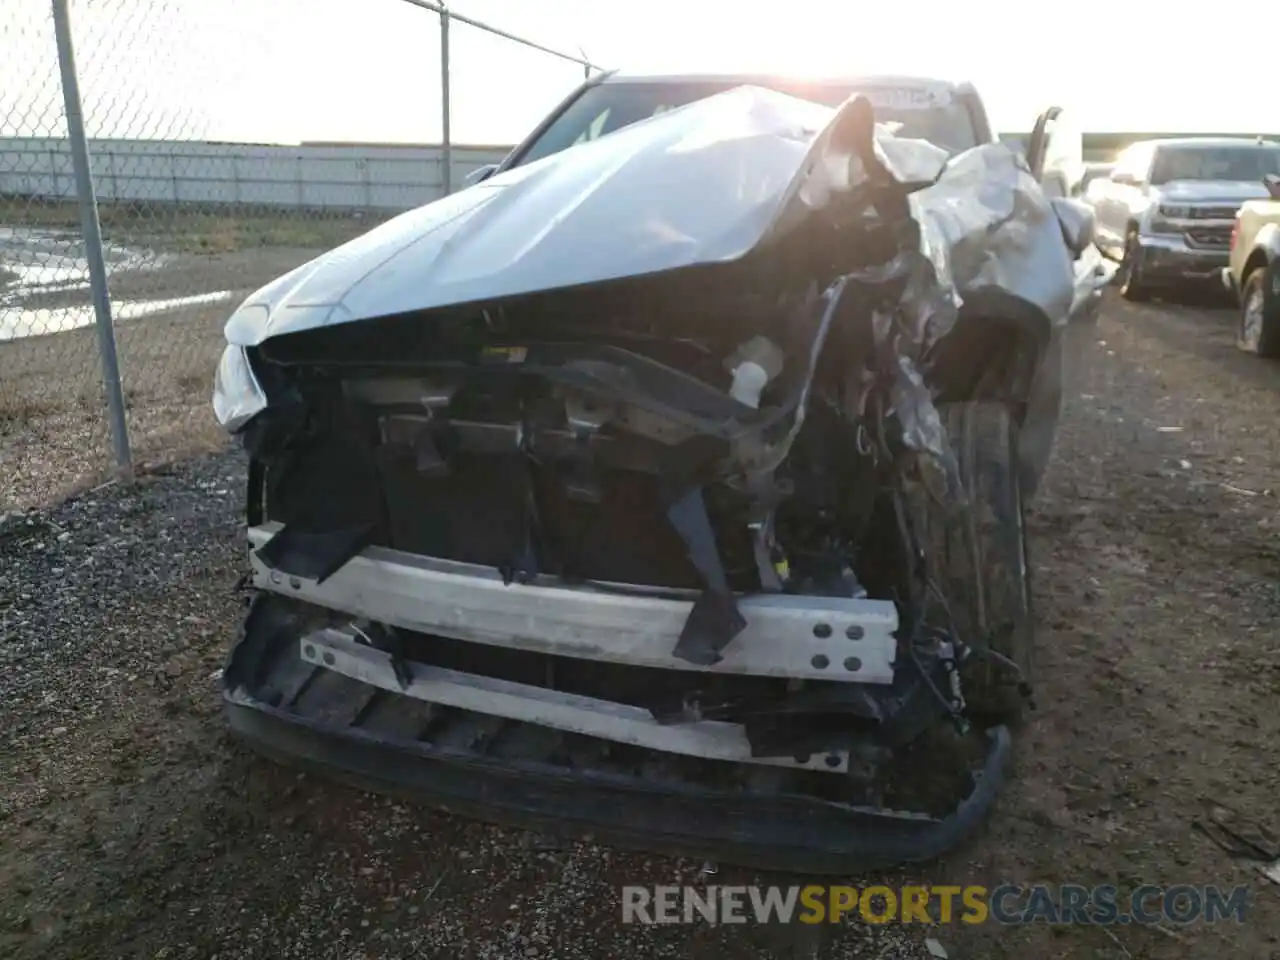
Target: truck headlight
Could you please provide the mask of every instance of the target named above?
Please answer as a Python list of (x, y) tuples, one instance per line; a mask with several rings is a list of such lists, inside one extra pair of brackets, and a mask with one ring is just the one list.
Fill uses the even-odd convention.
[(1148, 230), (1151, 234), (1173, 235), (1185, 233), (1185, 225), (1177, 224), (1165, 219), (1163, 208), (1149, 218), (1147, 226)]
[(1169, 205), (1165, 205), (1161, 204), (1158, 208), (1158, 216), (1162, 218), (1171, 219), (1187, 219), (1191, 214), (1191, 208), (1187, 206)]
[(235, 434), (267, 406), (267, 398), (251, 368), (245, 348), (229, 344), (224, 350), (216, 371), (213, 394), (214, 413), (220, 425), (230, 433)]

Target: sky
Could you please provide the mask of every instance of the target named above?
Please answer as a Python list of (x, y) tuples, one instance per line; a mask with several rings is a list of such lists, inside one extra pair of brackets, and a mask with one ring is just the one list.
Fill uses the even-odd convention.
[[(1023, 132), (1052, 103), (1074, 111), (1081, 128), (1094, 131), (1280, 132), (1280, 106), (1240, 91), (1271, 88), (1269, 58), (1243, 58), (1240, 42), (1214, 42), (1199, 50), (1175, 6), (1143, 0), (1103, 5), (941, 0), (790, 0), (786, 4), (715, 0), (452, 0), (451, 9), (566, 52), (583, 51), (594, 64), (649, 72), (740, 71), (810, 74), (911, 73), (974, 81), (986, 101), (995, 127), (1002, 132)], [(70, 0), (82, 94), (90, 135), (293, 143), (313, 140), (435, 142), (441, 137), (439, 17), (401, 0)], [(456, 22), (450, 29), (452, 137), (458, 143), (511, 144), (519, 139), (582, 79), (583, 69)], [(49, 0), (0, 0), (0, 136), (61, 134), (62, 109)]]

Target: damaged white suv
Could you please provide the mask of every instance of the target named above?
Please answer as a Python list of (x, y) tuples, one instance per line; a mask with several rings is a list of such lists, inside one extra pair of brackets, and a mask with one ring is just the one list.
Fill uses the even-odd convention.
[(988, 809), (1031, 678), (1032, 623), (1022, 510), (1039, 475), (1057, 411), (1057, 335), (1094, 277), (1078, 265), (1091, 240), (1088, 213), (1040, 190), (1033, 161), (995, 142), (929, 144), (878, 125), (868, 98), (831, 97), (834, 107), (758, 84), (729, 86), (533, 159), (553, 119), (501, 171), (469, 189), (403, 215), (287, 274), (248, 298), (228, 321), (213, 408), (250, 453), (247, 517), (253, 599), (221, 681), (231, 727), (268, 753), (480, 816), (537, 823), (733, 862), (827, 872), (930, 857), (954, 843)]

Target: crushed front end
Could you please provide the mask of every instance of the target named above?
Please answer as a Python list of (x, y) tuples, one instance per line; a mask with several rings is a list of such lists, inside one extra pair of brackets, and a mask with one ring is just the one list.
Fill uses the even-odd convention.
[[(861, 100), (833, 113), (762, 91), (738, 90), (548, 159), (420, 229), (358, 240), (292, 275), (233, 317), (214, 406), (251, 452), (248, 505), (252, 601), (222, 678), (231, 726), (266, 752), (475, 816), (586, 832), (630, 845), (770, 867), (827, 873), (934, 857), (979, 822), (994, 798), (1010, 742), (1008, 730), (1030, 692), (1030, 614), (1021, 501), (1034, 486), (1017, 436), (1053, 425), (1030, 423), (1038, 386), (1058, 384), (1052, 344), (1076, 294), (1060, 223), (1018, 158), (999, 146), (955, 158), (937, 179), (937, 151), (878, 130)], [(742, 182), (712, 187), (740, 199), (711, 210), (696, 237), (653, 197), (643, 226), (652, 246), (597, 249), (578, 241), (639, 229), (630, 218), (608, 233), (609, 193), (733, 170), (734, 159), (749, 170)], [(435, 243), (421, 299), (359, 310), (372, 271), (386, 275), (384, 290), (413, 288), (404, 250)], [(549, 227), (537, 211), (566, 183), (586, 184)], [(491, 296), (449, 295), (473, 282), (483, 261)], [(527, 234), (479, 243), (518, 215)], [(554, 241), (576, 237), (577, 277)], [(558, 274), (520, 269), (552, 253)], [(245, 315), (265, 320), (245, 336)]]

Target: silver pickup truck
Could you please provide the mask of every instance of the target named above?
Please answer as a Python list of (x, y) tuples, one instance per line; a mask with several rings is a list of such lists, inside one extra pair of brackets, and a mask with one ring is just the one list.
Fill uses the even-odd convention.
[(1106, 255), (1120, 261), (1119, 284), (1122, 295), (1129, 300), (1146, 299), (1153, 290), (1185, 280), (1218, 278), (1228, 261), (1231, 233), (1237, 211), (1246, 200), (1268, 198), (1264, 176), (1280, 173), (1280, 143), (1240, 138), (1179, 138), (1136, 142), (1122, 152), (1110, 176), (1090, 181), (1085, 197), (1096, 213), (1096, 242)]

